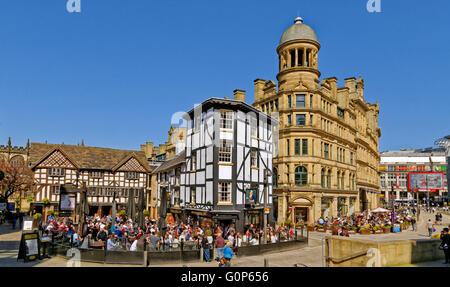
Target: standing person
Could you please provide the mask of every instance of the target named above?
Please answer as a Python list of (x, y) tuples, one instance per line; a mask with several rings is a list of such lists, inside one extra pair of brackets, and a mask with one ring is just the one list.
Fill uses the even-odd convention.
[(434, 229), (433, 222), (430, 220), (432, 219), (429, 219), (427, 225), (430, 238), (431, 237), (433, 232), (433, 227)]
[(411, 220), (412, 230), (412, 231), (416, 231), (415, 227), (416, 223), (416, 219), (414, 215)]
[(230, 242), (228, 242), (224, 248), (223, 251), (224, 254), (223, 257), (226, 261), (225, 265), (227, 266), (225, 267), (230, 267), (231, 265), (231, 260), (233, 255), (235, 255), (235, 254), (232, 249), (232, 243)]
[(450, 237), (449, 230), (448, 228), (444, 228), (442, 233), (441, 236), (441, 241), (440, 250), (441, 248), (444, 252), (445, 256), (445, 260), (444, 264), (450, 264)]
[(206, 236), (204, 236), (201, 234), (199, 234), (199, 236), (201, 239), (201, 244), (203, 249), (204, 259), (207, 262), (211, 262), (210, 255), (210, 245), (208, 240)]
[(216, 261), (220, 261), (220, 260), (223, 256), (223, 249), (225, 246), (225, 242), (223, 238), (221, 233), (219, 233), (215, 241), (215, 246), (217, 249), (217, 256)]

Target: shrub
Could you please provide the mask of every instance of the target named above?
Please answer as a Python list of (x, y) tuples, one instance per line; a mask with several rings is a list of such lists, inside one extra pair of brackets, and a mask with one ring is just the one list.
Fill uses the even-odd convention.
[(33, 215), (33, 218), (36, 219), (42, 218), (42, 214), (41, 213), (37, 213)]
[(42, 203), (46, 205), (50, 204), (50, 202), (47, 198), (43, 198), (42, 202), (44, 202)]
[(54, 216), (57, 217), (59, 217), (59, 212), (54, 212)]
[(34, 197), (32, 196), (28, 196), (30, 197), (27, 197), (26, 201), (27, 199), (27, 203), (32, 203), (34, 201)]
[(144, 216), (147, 216), (151, 213), (147, 210), (144, 210), (143, 212)]
[(119, 213), (121, 216), (125, 216), (126, 215), (126, 211), (123, 209), (122, 210), (121, 209)]

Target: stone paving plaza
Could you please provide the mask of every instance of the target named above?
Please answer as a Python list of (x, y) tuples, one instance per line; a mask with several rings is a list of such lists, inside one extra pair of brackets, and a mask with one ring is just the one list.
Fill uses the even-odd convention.
[[(317, 267), (322, 267), (322, 239), (331, 233), (326, 233), (311, 232), (309, 236), (309, 242), (308, 246), (297, 249), (292, 249), (279, 252), (265, 253), (261, 255), (234, 258), (232, 265), (236, 267), (264, 267), (264, 259), (267, 259), (270, 267), (294, 267), (297, 263), (298, 266)], [(0, 267), (28, 267), (32, 266), (39, 267), (65, 267), (68, 261), (62, 257), (57, 256), (49, 259), (25, 263), (21, 260), (17, 261), (17, 256), (21, 232), (11, 230), (10, 224), (0, 225)], [(394, 233), (375, 235), (351, 235), (351, 238), (386, 242), (393, 241), (413, 239), (424, 239), (429, 238), (426, 226), (426, 220), (435, 218), (431, 215), (422, 211), (421, 218), (418, 227), (418, 231), (414, 232), (410, 230), (399, 233)], [(169, 262), (166, 264), (152, 265), (149, 267), (180, 267), (184, 266), (193, 267), (217, 267), (217, 262), (213, 261), (209, 263), (192, 261), (194, 262)], [(81, 267), (139, 267), (134, 265), (118, 265), (81, 262)], [(404, 265), (414, 267), (443, 267), (441, 260), (434, 262), (427, 262), (416, 264)], [(450, 216), (444, 215), (443, 226), (437, 226), (437, 230), (435, 234), (440, 232), (443, 227), (450, 225)]]

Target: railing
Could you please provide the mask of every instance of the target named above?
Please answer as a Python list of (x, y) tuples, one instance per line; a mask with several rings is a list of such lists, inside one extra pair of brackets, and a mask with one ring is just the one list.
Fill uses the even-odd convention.
[(368, 248), (367, 250), (359, 251), (359, 252), (348, 255), (347, 256), (339, 257), (338, 258), (324, 255), (324, 257), (327, 262), (330, 261), (334, 262), (335, 263), (339, 263), (353, 259), (367, 254), (369, 250)]

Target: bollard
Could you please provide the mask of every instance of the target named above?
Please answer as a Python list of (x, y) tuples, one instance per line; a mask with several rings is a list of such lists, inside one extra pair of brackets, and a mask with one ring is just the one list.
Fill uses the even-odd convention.
[(267, 258), (264, 258), (264, 267), (269, 267), (269, 263)]

